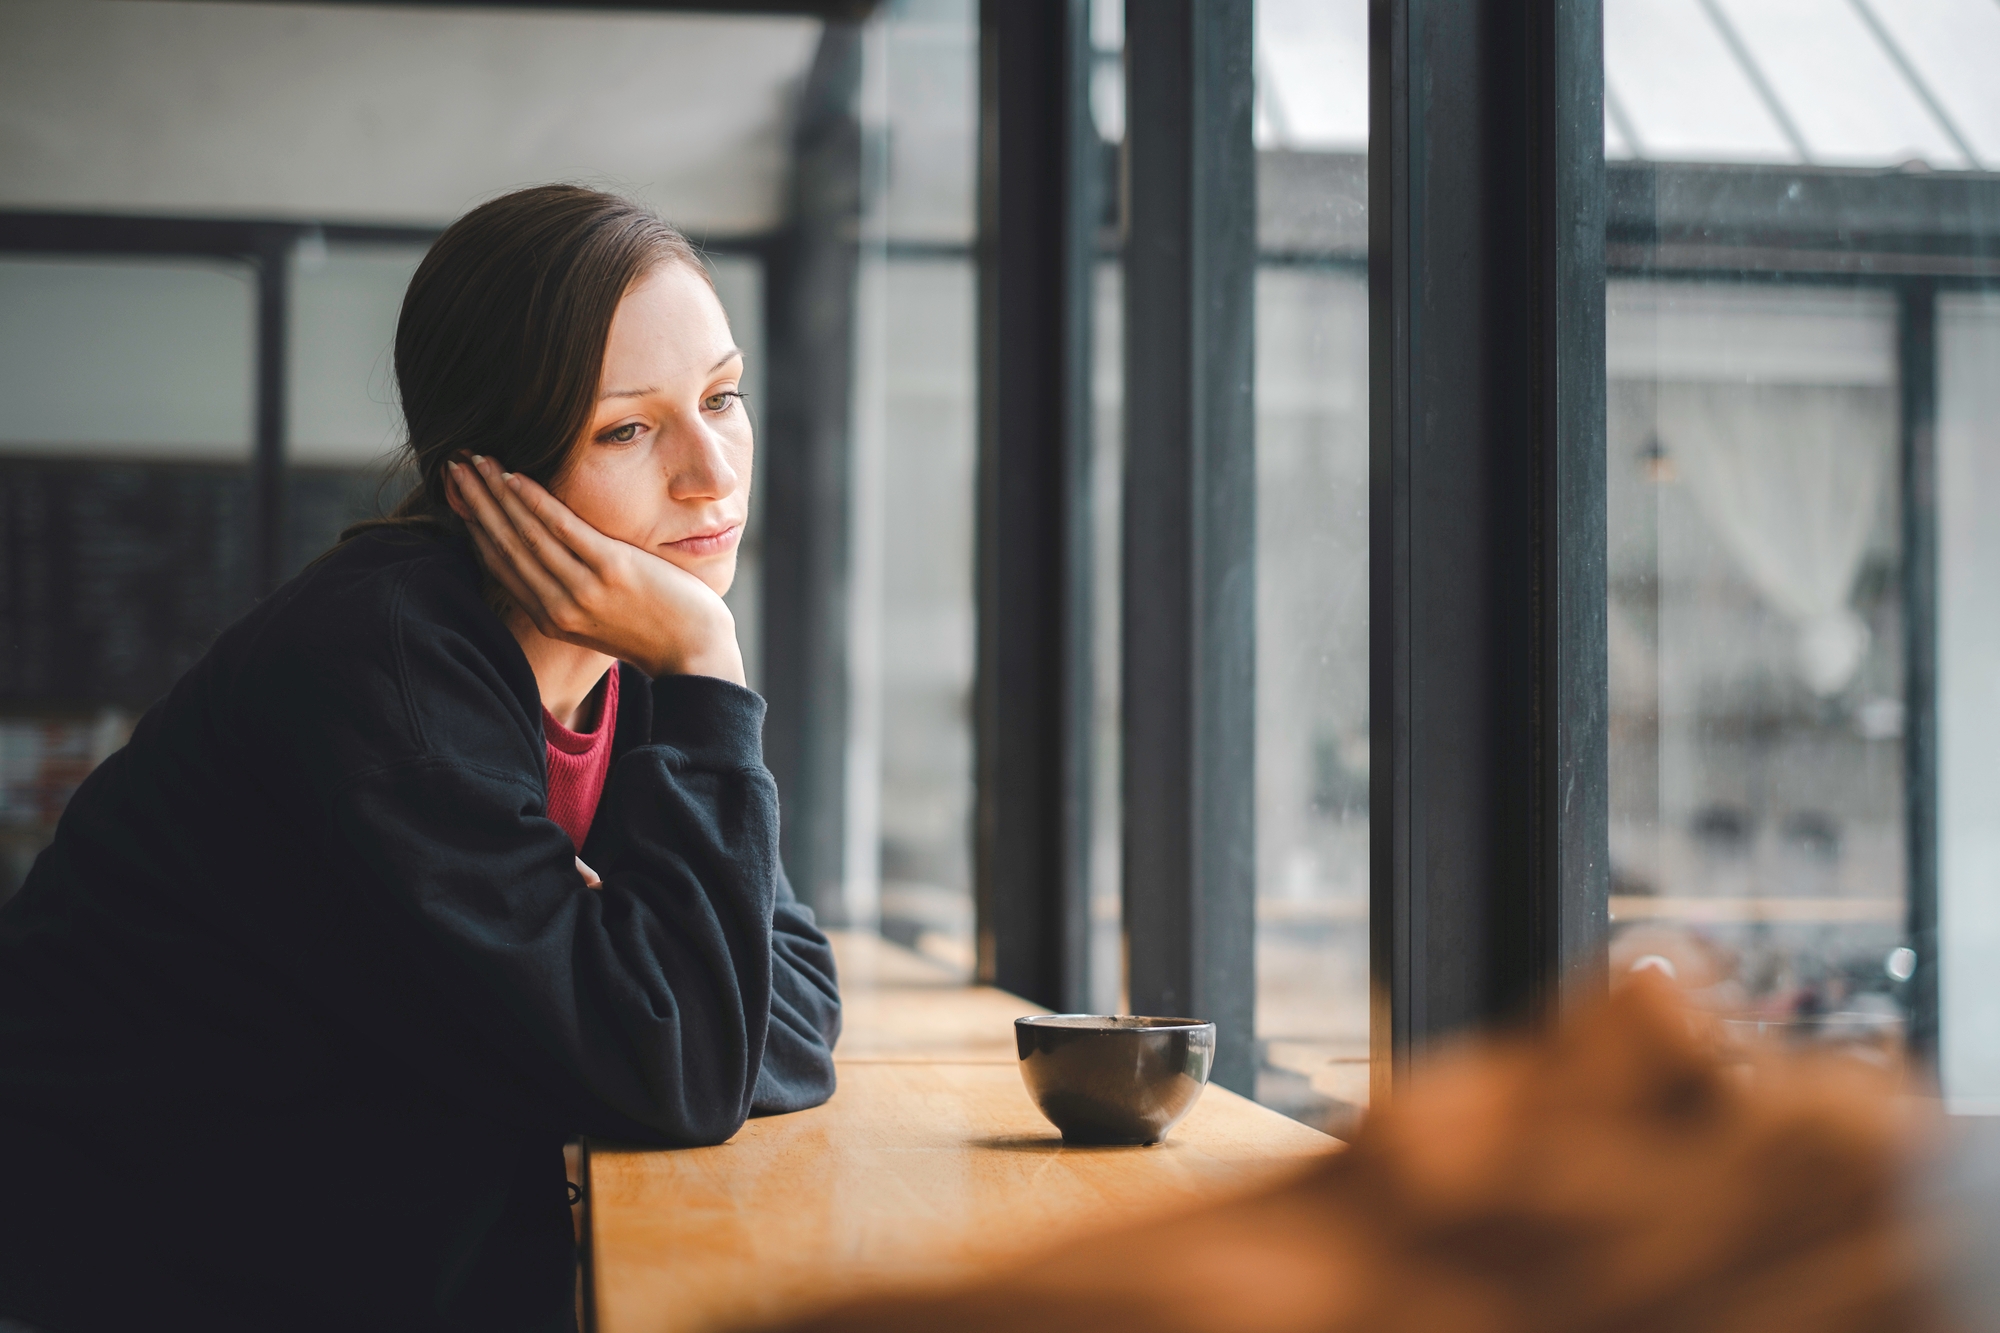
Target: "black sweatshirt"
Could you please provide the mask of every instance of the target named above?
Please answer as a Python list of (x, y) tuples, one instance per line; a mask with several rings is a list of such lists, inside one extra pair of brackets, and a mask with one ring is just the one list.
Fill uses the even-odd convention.
[(515, 639), (482, 600), (478, 570), (464, 542), (387, 530), (349, 542), (231, 627), (78, 791), (21, 891), (0, 910), (0, 1312), (59, 1332), (136, 1327), (549, 1330), (569, 1328), (573, 1256), (560, 1145), (578, 1133), (662, 1147), (721, 1143), (751, 1115), (812, 1107), (830, 1096), (840, 1011), (830, 950), (779, 868), (777, 793), (761, 759), (762, 700), (712, 677), (647, 677), (624, 665), (611, 771), (582, 857), (604, 877), (600, 891), (582, 886), (568, 835), (545, 815), (545, 748), (538, 685)]

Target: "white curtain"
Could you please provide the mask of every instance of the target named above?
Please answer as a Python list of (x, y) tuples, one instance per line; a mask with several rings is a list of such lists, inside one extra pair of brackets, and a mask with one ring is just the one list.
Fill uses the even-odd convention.
[(1760, 595), (1797, 626), (1799, 678), (1821, 698), (1838, 694), (1851, 682), (1869, 647), (1869, 630), (1848, 605), (1895, 450), (1894, 393), (1880, 388), (1663, 382), (1658, 389), (1657, 425), (1663, 446), (1695, 496), (1702, 513)]

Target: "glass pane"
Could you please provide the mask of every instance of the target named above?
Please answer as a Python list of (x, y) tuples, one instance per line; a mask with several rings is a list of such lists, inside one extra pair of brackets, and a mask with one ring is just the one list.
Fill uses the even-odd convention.
[(2000, 523), (1993, 517), (2000, 481), (2000, 294), (1962, 292), (1943, 295), (1938, 302), (1937, 524), (1939, 872), (1942, 1015), (1940, 1042), (1945, 1089), (1955, 1110), (2000, 1114), (2000, 982), (1992, 961), (2000, 952), (2000, 771), (1993, 758), (2000, 753)]
[[(1092, 461), (1093, 569), (1094, 771), (1091, 798), (1089, 1007), (1098, 1014), (1121, 1014), (1129, 1011), (1122, 893), (1121, 616), (1123, 431), (1123, 260), (1114, 256), (1099, 260), (1094, 314), (1093, 395), (1095, 412)], [(1122, 114), (1122, 67), (1117, 102)], [(1113, 30), (1111, 41), (1122, 41), (1122, 30)], [(1117, 7), (1098, 0), (1098, 9)]]
[(869, 32), (862, 102), (870, 143), (858, 323), (849, 779), (848, 904), (856, 923), (878, 920), (883, 933), (970, 977), (974, 962), (972, 875), (976, 349), (976, 275), (973, 253), (978, 31), (970, 0), (890, 5)]
[[(1107, 178), (1104, 226), (1100, 230), (1093, 325), (1092, 549), (1093, 573), (1093, 787), (1090, 810), (1090, 1008), (1098, 1014), (1123, 1014), (1129, 1010), (1122, 879), (1122, 526), (1124, 442), (1123, 403), (1123, 258), (1120, 249), (1115, 181)], [(1108, 162), (1115, 162), (1124, 137), (1124, 0), (1092, 0), (1090, 37), (1092, 49), (1091, 115)]]
[(1260, 273), (1257, 286), (1257, 1032), (1261, 1055), (1258, 1100), (1335, 1134), (1349, 1133), (1367, 1104), (1369, 1065), (1368, 297), (1366, 265), (1367, 13), (1360, 0), (1260, 0), (1257, 10)]
[(401, 441), (402, 424), (395, 398), (393, 343), (404, 292), (427, 248), (420, 245), (324, 242), (308, 237), (293, 254), (288, 354), (288, 453), (296, 465), (364, 468), (382, 461)]
[(1898, 393), (1895, 301), (1886, 291), (1858, 288), (1718, 282), (1617, 281), (1609, 286), (1609, 547), (1614, 961), (1624, 967), (1656, 955), (1732, 1010), (1774, 1019), (1831, 1011), (1895, 1019), (1885, 959), (1904, 939), (1901, 560), (1896, 478)]
[[(1996, 558), (1977, 516), (1995, 482), (1989, 396), (2000, 361), (1987, 295), (2000, 198), (1982, 167), (2000, 153), (2000, 106), (1965, 63), (2000, 39), (1995, 8), (1951, 0), (1869, 7), (1837, 0), (1609, 0), (1605, 9), (1609, 202), (1607, 323), (1610, 742), (1613, 969), (1668, 968), (1748, 1033), (1770, 1032), (1899, 1053), (1907, 1034), (1940, 1022), (1947, 1090), (2000, 1103), (1999, 995), (1982, 960), (2000, 936), (1987, 846), (2000, 822), (1978, 749), (1996, 716), (1987, 701), (2000, 659), (1990, 592)], [(1943, 1012), (1926, 1000), (1942, 955)], [(1938, 909), (1939, 937), (1911, 935)], [(1923, 845), (1935, 813), (1941, 845)], [(1937, 734), (1937, 757), (1912, 741)], [(1938, 658), (1935, 704), (1926, 662)]]
[(976, 277), (971, 259), (910, 259), (887, 261), (879, 277), (884, 319), (879, 532), (881, 607), (879, 658), (881, 700), (880, 857), (882, 926), (887, 934), (970, 974), (973, 961), (971, 854), (973, 747), (971, 723), (975, 633), (973, 602), (976, 365), (973, 357)]
[(403, 294), (424, 252), (424, 246), (324, 242), (308, 237), (292, 254), (288, 344), (287, 575), (297, 570), (329, 548), (347, 525), (392, 508), (409, 484), (395, 469), (403, 428), (395, 397), (393, 345)]
[(246, 461), (250, 455), (255, 275), (245, 264), (197, 260), (0, 257), (0, 452), (10, 455), (118, 457), (132, 459)]

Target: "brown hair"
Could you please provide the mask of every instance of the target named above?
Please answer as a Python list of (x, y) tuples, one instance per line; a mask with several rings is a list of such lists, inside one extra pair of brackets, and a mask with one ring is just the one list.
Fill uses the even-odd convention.
[(477, 207), (446, 228), (420, 263), (403, 300), (394, 345), (395, 377), (407, 434), (402, 461), (419, 479), (388, 516), (350, 526), (340, 540), (383, 526), (462, 528), (445, 499), (444, 465), (462, 451), (492, 456), (504, 467), (549, 486), (562, 474), (592, 416), (611, 322), (619, 302), (635, 283), (664, 264), (680, 263), (708, 279), (697, 252), (683, 234), (641, 204), (611, 194), (572, 185), (544, 185), (512, 192)]

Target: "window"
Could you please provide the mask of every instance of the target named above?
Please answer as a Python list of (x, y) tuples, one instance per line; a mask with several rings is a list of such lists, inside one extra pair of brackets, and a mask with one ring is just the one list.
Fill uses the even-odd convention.
[(1990, 469), (1991, 435), (1977, 423), (1997, 362), (1982, 287), (2000, 274), (1988, 261), (1999, 200), (1983, 170), (2000, 152), (2000, 114), (1966, 54), (2000, 44), (2000, 11), (1942, 0), (1908, 4), (1610, 1), (1605, 16), (1609, 236), (1607, 476), (1613, 968), (1670, 967), (1745, 1026), (1927, 1054), (1942, 1023), (1946, 1090), (1973, 1100), (2000, 1095), (1983, 956), (1989, 873), (1979, 851), (1996, 816), (1966, 746), (1981, 734), (1994, 609), (1975, 587), (1993, 564), (1971, 517)]
[(1619, 280), (1608, 295), (1611, 748), (1614, 963), (1656, 956), (1732, 1011), (1780, 1022), (1837, 1013), (1851, 1027), (1893, 1024), (1906, 915), (1901, 561), (1898, 537), (1896, 307), (1891, 293), (1849, 286)]
[(98, 761), (124, 743), (138, 712), (199, 656), (213, 635), (248, 606), (254, 591), (245, 520), (249, 511), (255, 273), (247, 264), (215, 260), (0, 256), (0, 610), (7, 645), (0, 679), (0, 900), (12, 894), (51, 835), (67, 798)]

